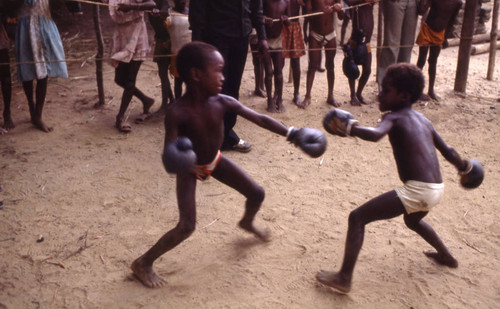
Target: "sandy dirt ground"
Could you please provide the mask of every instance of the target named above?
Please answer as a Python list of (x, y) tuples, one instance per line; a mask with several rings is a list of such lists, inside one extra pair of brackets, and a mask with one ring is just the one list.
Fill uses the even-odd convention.
[[(224, 152), (226, 156), (240, 165), (266, 190), (266, 198), (256, 222), (271, 229), (272, 241), (264, 244), (236, 227), (243, 213), (244, 197), (213, 179), (197, 184), (197, 230), (190, 238), (156, 262), (155, 269), (166, 278), (167, 284), (160, 289), (149, 289), (131, 278), (130, 264), (178, 221), (175, 193), (175, 178), (164, 171), (160, 158), (164, 134), (162, 119), (155, 118), (141, 125), (134, 125), (130, 134), (119, 133), (113, 125), (122, 92), (113, 81), (113, 68), (106, 64), (104, 68), (106, 103), (102, 109), (94, 109), (97, 98), (94, 61), (83, 61), (96, 53), (91, 14), (82, 17), (60, 19), (59, 24), (68, 60), (70, 79), (50, 79), (44, 118), (55, 130), (48, 134), (35, 129), (30, 123), (27, 103), (20, 83), (14, 82), (12, 106), (16, 128), (0, 138), (0, 200), (4, 202), (0, 215), (0, 308), (497, 308), (500, 301), (500, 215), (496, 210), (500, 196), (499, 90), (500, 58), (497, 53), (494, 81), (485, 80), (488, 54), (471, 57), (466, 97), (453, 92), (458, 47), (443, 50), (438, 62), (437, 91), (442, 97), (442, 102), (416, 103), (415, 109), (425, 114), (448, 143), (466, 158), (477, 158), (483, 163), (486, 174), (483, 184), (476, 190), (465, 190), (460, 186), (456, 169), (440, 157), (446, 190), (443, 201), (426, 217), (459, 261), (457, 270), (443, 267), (426, 258), (422, 252), (432, 248), (404, 225), (402, 217), (367, 225), (365, 240), (354, 275), (353, 292), (344, 296), (318, 283), (314, 275), (321, 269), (336, 270), (342, 261), (348, 213), (371, 198), (401, 185), (387, 137), (377, 143), (328, 135), (328, 150), (321, 158), (311, 159), (280, 137), (240, 118), (236, 127), (237, 132), (255, 145), (250, 153)], [(312, 105), (304, 111), (291, 104), (293, 85), (286, 82), (284, 92), (286, 112), (272, 115), (288, 126), (321, 128), (321, 119), (331, 109), (326, 103), (326, 73), (316, 73)], [(342, 55), (339, 51), (335, 60), (336, 68), (335, 97), (364, 125), (375, 126), (380, 116), (376, 103), (355, 108), (349, 104), (347, 80), (341, 71)], [(155, 62), (145, 61), (139, 74), (138, 87), (157, 99), (153, 109), (158, 108), (161, 97)], [(252, 95), (254, 80), (249, 56), (241, 90), (241, 103), (265, 114), (266, 100)], [(376, 85), (373, 73), (364, 95), (371, 101), (376, 101)], [(107, 47), (111, 36), (107, 10), (102, 10), (103, 28)], [(141, 104), (135, 99), (131, 102), (129, 119), (133, 120), (141, 111)], [(307, 58), (303, 57), (301, 95), (305, 93)], [(284, 72), (288, 77), (288, 60)], [(413, 62), (418, 58), (414, 49)], [(37, 242), (41, 234), (45, 240)]]

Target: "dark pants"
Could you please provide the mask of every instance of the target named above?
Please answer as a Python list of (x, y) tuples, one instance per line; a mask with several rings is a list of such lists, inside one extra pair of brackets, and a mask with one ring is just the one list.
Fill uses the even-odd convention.
[[(248, 46), (249, 42), (247, 37), (238, 38), (218, 37), (212, 37), (207, 40), (207, 43), (214, 45), (219, 51), (225, 60), (224, 73), (225, 81), (223, 86), (222, 93), (233, 97), (238, 100), (239, 96), (239, 91), (248, 51)], [(224, 140), (221, 149), (229, 149), (233, 146), (238, 143), (240, 139), (233, 129), (233, 128), (236, 123), (237, 115), (233, 113), (226, 113), (224, 117)]]

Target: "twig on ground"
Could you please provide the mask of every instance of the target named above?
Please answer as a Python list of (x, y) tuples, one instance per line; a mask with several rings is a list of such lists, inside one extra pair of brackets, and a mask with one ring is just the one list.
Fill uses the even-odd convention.
[(64, 269), (66, 268), (65, 266), (62, 262), (56, 261), (54, 262), (46, 260), (43, 262), (50, 264), (58, 266)]
[(219, 218), (216, 219), (212, 221), (212, 222), (201, 228), (201, 230), (205, 229), (219, 220), (221, 219)]
[(463, 241), (464, 241), (466, 245), (475, 250), (479, 252), (480, 253), (482, 253), (482, 251), (478, 249), (478, 248), (471, 244), (464, 238)]

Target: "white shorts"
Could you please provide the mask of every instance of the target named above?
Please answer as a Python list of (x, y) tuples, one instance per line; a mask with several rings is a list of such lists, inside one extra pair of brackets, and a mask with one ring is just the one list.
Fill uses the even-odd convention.
[(395, 188), (397, 194), (405, 208), (408, 214), (416, 212), (428, 212), (433, 207), (439, 203), (443, 195), (444, 189), (444, 183), (428, 183), (412, 180), (408, 180), (403, 186)]

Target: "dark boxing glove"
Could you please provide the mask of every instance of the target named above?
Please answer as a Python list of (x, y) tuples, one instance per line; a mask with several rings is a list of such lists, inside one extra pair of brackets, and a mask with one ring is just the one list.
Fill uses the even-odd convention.
[(324, 133), (319, 130), (311, 128), (305, 128), (297, 129), (293, 127), (289, 127), (287, 134), (287, 141), (288, 141), (301, 148), (305, 153), (314, 158), (321, 156), (325, 152), (327, 144), (327, 141)]
[(186, 137), (179, 137), (177, 140), (170, 143), (165, 147), (162, 158), (163, 163), (165, 168), (168, 173), (173, 173), (175, 174), (181, 172), (186, 171), (192, 168), (197, 161), (197, 157), (194, 151), (192, 150), (193, 148), (191, 141)]
[(467, 161), (467, 168), (463, 171), (459, 171), (460, 178), (460, 182), (463, 187), (469, 189), (477, 188), (482, 182), (484, 178), (484, 170), (480, 162), (476, 159), (472, 159)]
[(343, 137), (350, 136), (350, 132), (353, 125), (360, 123), (356, 120), (355, 120), (352, 114), (346, 111), (336, 108), (327, 113), (323, 120), (323, 125), (326, 131), (331, 134), (338, 135)]

